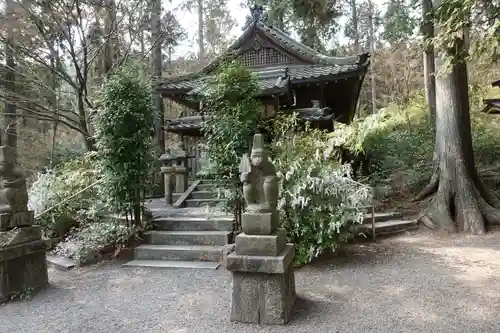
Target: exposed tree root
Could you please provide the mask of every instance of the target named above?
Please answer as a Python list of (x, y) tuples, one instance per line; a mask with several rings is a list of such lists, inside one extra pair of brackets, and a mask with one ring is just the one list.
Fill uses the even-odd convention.
[(448, 232), (466, 231), (478, 235), (484, 234), (488, 225), (500, 224), (500, 201), (493, 191), (484, 184), (479, 177), (469, 177), (459, 161), (456, 166), (447, 171), (455, 171), (450, 175), (446, 172), (435, 171), (428, 185), (415, 197), (414, 201), (420, 201), (430, 196), (434, 196), (429, 200), (429, 205), (419, 218), (420, 222), (430, 229)]

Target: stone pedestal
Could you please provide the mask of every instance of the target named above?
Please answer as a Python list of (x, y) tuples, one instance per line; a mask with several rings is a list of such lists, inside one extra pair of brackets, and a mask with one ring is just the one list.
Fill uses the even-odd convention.
[(232, 272), (233, 281), (232, 292), (231, 313), (230, 317), (231, 321), (265, 324), (286, 324), (290, 319), (294, 303), (296, 298), (293, 266), (294, 252), (294, 244), (285, 244), (285, 229), (276, 229), (269, 235), (250, 235), (243, 233), (237, 236), (235, 240), (235, 252), (228, 256), (226, 265), (228, 270)]
[(41, 239), (41, 226), (34, 225), (34, 215), (32, 211), (9, 213), (0, 214), (0, 302), (7, 301), (13, 295), (24, 292), (28, 290), (34, 291), (42, 288), (48, 285), (48, 277), (45, 250), (46, 252), (46, 242)]

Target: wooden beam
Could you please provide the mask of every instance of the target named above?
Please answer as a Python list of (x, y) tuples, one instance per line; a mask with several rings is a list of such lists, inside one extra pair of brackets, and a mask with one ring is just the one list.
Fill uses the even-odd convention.
[(201, 180), (195, 180), (188, 188), (178, 199), (174, 204), (173, 207), (176, 208), (181, 208), (187, 199), (198, 185), (200, 184)]

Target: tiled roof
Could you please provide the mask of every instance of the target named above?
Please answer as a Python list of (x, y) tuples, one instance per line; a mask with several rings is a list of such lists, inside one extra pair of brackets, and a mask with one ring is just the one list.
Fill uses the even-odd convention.
[[(258, 78), (259, 89), (263, 92), (270, 90), (279, 90), (284, 89), (288, 86), (289, 78), (286, 68), (277, 68), (275, 69), (265, 69), (258, 71), (253, 72)], [(190, 95), (207, 95), (210, 91), (210, 82), (214, 77), (210, 75), (209, 77), (198, 79), (192, 80), (195, 82), (192, 83), (195, 87), (186, 94)], [(173, 83), (171, 89), (175, 87), (177, 83)], [(184, 83), (185, 85), (188, 83)]]
[[(260, 90), (264, 93), (270, 90), (276, 90), (285, 89), (289, 83), (293, 84), (296, 81), (319, 78), (324, 77), (338, 75), (351, 72), (357, 72), (359, 66), (351, 64), (345, 65), (294, 65), (255, 70), (252, 72), (258, 77)], [(202, 77), (171, 82), (164, 82), (161, 88), (169, 90), (185, 90), (186, 95), (205, 95), (210, 91), (209, 86), (213, 76)]]
[[(197, 72), (182, 76), (164, 79), (160, 84), (160, 90), (167, 90), (171, 89), (178, 90), (191, 89), (200, 86), (201, 81), (208, 76), (217, 68), (220, 62), (237, 53), (246, 40), (253, 37), (256, 31), (264, 35), (276, 44), (310, 65), (301, 65), (301, 67), (290, 66), (290, 70), (296, 73), (295, 77), (299, 78), (317, 77), (323, 75), (333, 75), (365, 68), (369, 65), (369, 53), (363, 53), (357, 56), (343, 57), (338, 57), (326, 56), (303, 44), (295, 40), (281, 30), (273, 26), (268, 25), (260, 19), (254, 19), (245, 29), (241, 36), (222, 54), (201, 70)], [(263, 87), (268, 86), (272, 82), (263, 82)], [(293, 74), (291, 76), (293, 80)]]

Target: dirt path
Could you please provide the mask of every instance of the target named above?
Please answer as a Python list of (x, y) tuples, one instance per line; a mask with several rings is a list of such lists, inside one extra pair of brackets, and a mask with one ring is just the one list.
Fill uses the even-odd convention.
[(500, 309), (500, 231), (481, 237), (434, 238), (422, 233), (394, 238), (375, 245), (361, 245), (350, 248), (341, 256), (320, 261), (296, 271), (296, 279), (298, 296), (293, 323), (285, 327), (263, 327), (230, 323), (228, 319), (231, 282), (229, 273), (225, 271), (160, 270), (124, 268), (114, 262), (69, 272), (50, 271), (52, 286), (28, 302), (11, 303), (0, 307), (0, 332), (17, 333), (98, 333), (124, 332), (163, 333), (286, 332), (363, 333), (372, 332), (465, 333), (500, 332), (500, 323), (496, 317)]

